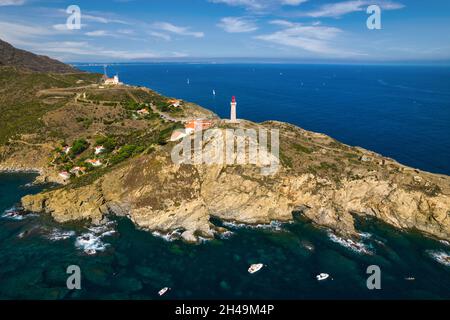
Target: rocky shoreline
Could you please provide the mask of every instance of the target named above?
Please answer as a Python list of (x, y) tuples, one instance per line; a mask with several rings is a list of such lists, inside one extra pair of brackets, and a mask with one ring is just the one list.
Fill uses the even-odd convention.
[(0, 173), (27, 173), (38, 174), (32, 184), (41, 184), (50, 183), (63, 184), (61, 180), (57, 176), (57, 172), (51, 172), (45, 169), (41, 168), (36, 168), (24, 166), (17, 167), (13, 166), (5, 166), (0, 164)]
[[(49, 213), (58, 221), (89, 220), (95, 223), (100, 223), (106, 214), (115, 214), (129, 217), (137, 227), (153, 232), (170, 233), (181, 229), (181, 238), (186, 242), (197, 243), (203, 238), (213, 238), (216, 232), (227, 232), (226, 228), (218, 230), (210, 221), (211, 217), (250, 225), (268, 224), (275, 220), (285, 222), (293, 221), (293, 212), (298, 212), (318, 226), (324, 227), (343, 238), (358, 238), (359, 233), (355, 228), (354, 215), (374, 217), (402, 230), (414, 229), (440, 239), (450, 240), (450, 177), (431, 174), (408, 168), (386, 158), (371, 154), (371, 171), (366, 168), (368, 161), (362, 161), (352, 169), (352, 175), (340, 176), (339, 180), (329, 172), (299, 172), (284, 165), (275, 176), (261, 177), (258, 166), (194, 165), (176, 165), (170, 160), (170, 145), (153, 155), (144, 155), (133, 159), (89, 185), (78, 188), (67, 187), (37, 195), (24, 197), (21, 202), (26, 210)], [(291, 134), (294, 141), (299, 141), (301, 135), (316, 135), (293, 126), (280, 123), (270, 123)], [(323, 140), (327, 136), (317, 135)], [(258, 127), (262, 124), (250, 124)], [(319, 150), (316, 154), (324, 154)]]

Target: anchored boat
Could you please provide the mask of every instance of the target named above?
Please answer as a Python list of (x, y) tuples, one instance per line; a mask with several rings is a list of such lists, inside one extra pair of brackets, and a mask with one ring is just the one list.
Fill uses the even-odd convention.
[(167, 293), (168, 290), (169, 292), (170, 288), (166, 287), (164, 288), (162, 288), (158, 293), (159, 296), (162, 296)]
[(251, 274), (253, 274), (261, 270), (264, 266), (263, 264), (254, 264), (249, 267), (248, 272)]
[(322, 273), (318, 275), (317, 274), (316, 279), (319, 281), (323, 281), (329, 278), (329, 274), (325, 273)]

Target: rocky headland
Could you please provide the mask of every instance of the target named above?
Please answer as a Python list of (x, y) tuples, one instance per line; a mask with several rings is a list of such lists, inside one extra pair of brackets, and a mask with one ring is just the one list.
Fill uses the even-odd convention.
[[(198, 242), (200, 237), (211, 238), (227, 230), (211, 223), (213, 217), (228, 221), (247, 224), (264, 224), (273, 221), (292, 221), (294, 213), (300, 213), (318, 226), (326, 228), (343, 237), (358, 237), (355, 222), (355, 216), (371, 216), (403, 230), (416, 230), (440, 239), (450, 240), (450, 177), (425, 172), (402, 165), (393, 160), (361, 148), (345, 145), (325, 135), (307, 131), (289, 124), (272, 121), (261, 123), (242, 121), (238, 124), (226, 123), (209, 111), (189, 102), (179, 102), (177, 107), (173, 107), (172, 100), (149, 89), (124, 85), (105, 87), (100, 83), (100, 75), (77, 73), (70, 67), (64, 68), (50, 61), (51, 66), (43, 72), (36, 72), (11, 66), (0, 66), (2, 121), (5, 125), (0, 130), (0, 171), (34, 170), (40, 173), (39, 182), (58, 182), (60, 187), (35, 195), (26, 196), (22, 200), (23, 208), (28, 211), (49, 213), (58, 222), (80, 221), (90, 223), (102, 223), (108, 214), (127, 216), (140, 228), (165, 233), (178, 232), (186, 242)], [(211, 119), (216, 130), (223, 131), (230, 129), (278, 129), (280, 133), (279, 170), (270, 176), (261, 174), (261, 164), (245, 165), (219, 163), (211, 164), (173, 163), (171, 156), (172, 149), (180, 142), (170, 142), (170, 134), (187, 120), (198, 117)], [(202, 146), (204, 154), (213, 153), (214, 137), (209, 137)], [(94, 147), (105, 146), (101, 154), (94, 153)], [(243, 137), (248, 143), (253, 138)]]
[[(211, 216), (227, 221), (249, 224), (265, 224), (274, 221), (291, 221), (295, 212), (299, 212), (319, 226), (325, 227), (344, 237), (358, 237), (354, 224), (355, 215), (375, 217), (400, 229), (413, 229), (443, 239), (450, 239), (450, 218), (449, 177), (427, 173), (403, 166), (392, 160), (359, 148), (353, 148), (339, 143), (327, 136), (306, 131), (294, 126), (277, 122), (268, 122), (260, 124), (245, 122), (246, 127), (278, 128), (281, 132), (281, 168), (275, 175), (263, 176), (258, 165), (213, 165), (173, 164), (170, 154), (173, 144), (166, 145), (149, 155), (140, 155), (124, 163), (90, 184), (79, 187), (68, 186), (57, 190), (23, 198), (22, 203), (26, 210), (49, 213), (58, 221), (88, 220), (99, 224), (107, 213), (128, 216), (139, 228), (167, 233), (179, 230), (186, 241), (197, 242), (199, 237), (212, 238), (218, 232), (224, 231), (211, 223)], [(213, 152), (206, 148), (214, 142), (206, 141), (204, 153)]]

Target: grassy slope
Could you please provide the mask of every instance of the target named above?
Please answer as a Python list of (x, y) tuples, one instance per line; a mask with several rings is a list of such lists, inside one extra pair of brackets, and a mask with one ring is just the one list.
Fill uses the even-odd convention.
[[(86, 73), (76, 74), (63, 74), (33, 73), (19, 70), (12, 67), (0, 67), (0, 146), (9, 145), (6, 153), (19, 153), (24, 161), (30, 163), (31, 159), (27, 160), (27, 148), (39, 147), (40, 143), (49, 143), (56, 146), (54, 153), (44, 155), (54, 160), (47, 164), (58, 171), (69, 170), (75, 166), (85, 166), (84, 159), (97, 158), (108, 165), (101, 168), (90, 168), (88, 174), (73, 178), (69, 188), (88, 184), (109, 171), (119, 163), (138, 154), (151, 152), (155, 146), (164, 144), (174, 129), (180, 127), (180, 123), (174, 123), (163, 120), (148, 107), (149, 102), (162, 104), (169, 99), (152, 91), (128, 87), (98, 89), (88, 85), (99, 82), (99, 75)], [(79, 139), (88, 140), (88, 149), (81, 153), (70, 157), (64, 157), (61, 151), (64, 142), (71, 146), (74, 141)], [(98, 138), (107, 136), (115, 140), (114, 149), (97, 156), (92, 153)], [(136, 110), (146, 107), (150, 112), (149, 116), (136, 118)], [(84, 93), (85, 99), (79, 98), (78, 103), (75, 99), (76, 93), (80, 95)], [(33, 134), (33, 138), (23, 136), (23, 134)]]
[(35, 95), (40, 90), (51, 88), (62, 88), (74, 86), (78, 80), (84, 80), (86, 84), (90, 83), (97, 82), (99, 76), (95, 74), (79, 73), (81, 74), (57, 74), (35, 73), (20, 71), (12, 67), (0, 67), (0, 145), (6, 144), (8, 140), (18, 134), (34, 132), (43, 126), (41, 118), (47, 112), (61, 107), (67, 100), (62, 99), (56, 103), (48, 104)]

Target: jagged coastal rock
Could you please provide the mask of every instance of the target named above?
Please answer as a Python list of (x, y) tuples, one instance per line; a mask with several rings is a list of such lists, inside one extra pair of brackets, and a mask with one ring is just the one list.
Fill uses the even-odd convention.
[[(199, 237), (211, 238), (218, 229), (209, 221), (212, 216), (228, 221), (250, 224), (269, 223), (274, 220), (283, 221), (293, 220), (293, 211), (300, 211), (317, 225), (332, 229), (335, 233), (347, 237), (357, 236), (354, 224), (354, 214), (372, 216), (401, 229), (415, 229), (442, 239), (450, 239), (450, 201), (448, 194), (450, 183), (449, 177), (420, 172), (403, 166), (394, 161), (366, 151), (338, 144), (332, 139), (323, 135), (312, 133), (290, 125), (276, 122), (257, 124), (246, 122), (247, 127), (280, 128), (284, 157), (289, 157), (289, 165), (284, 164), (276, 174), (263, 177), (258, 166), (174, 164), (170, 157), (171, 145), (161, 149), (155, 154), (137, 157), (90, 185), (74, 189), (62, 189), (23, 198), (22, 203), (26, 210), (50, 213), (56, 220), (62, 222), (87, 219), (99, 223), (106, 213), (126, 215), (138, 226), (144, 229), (168, 233), (175, 230), (182, 230), (182, 237), (188, 242), (197, 242)], [(349, 160), (348, 164), (340, 166), (329, 164), (330, 170), (321, 171), (324, 161), (314, 169), (312, 159), (343, 156), (343, 151), (347, 155), (339, 161)], [(294, 146), (287, 150), (285, 145), (306, 140), (312, 143), (310, 151), (298, 153)], [(371, 158), (370, 162), (358, 160), (363, 156)], [(204, 153), (212, 152), (205, 146)], [(209, 140), (205, 145), (213, 144)]]

